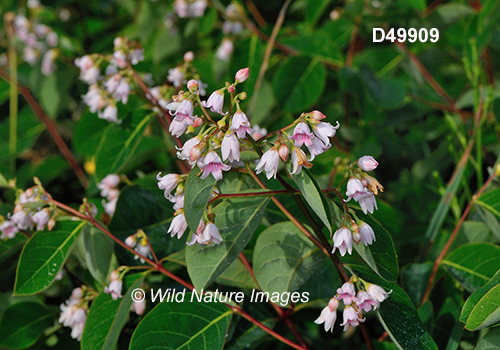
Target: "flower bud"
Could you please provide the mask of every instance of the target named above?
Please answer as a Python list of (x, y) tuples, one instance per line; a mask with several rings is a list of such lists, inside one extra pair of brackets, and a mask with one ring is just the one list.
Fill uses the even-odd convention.
[(56, 223), (56, 222), (52, 217), (49, 221), (47, 226), (49, 231), (51, 231), (54, 227)]
[(226, 125), (225, 121), (222, 119), (217, 122), (217, 126), (221, 129)]
[(229, 93), (234, 93), (236, 90), (234, 86), (235, 85), (230, 85), (227, 90), (228, 90)]
[(194, 91), (198, 90), (199, 84), (197, 80), (193, 79), (192, 79), (187, 82), (187, 87), (190, 91)]
[(193, 147), (190, 152), (190, 161), (193, 162), (197, 160), (200, 157), (201, 153), (201, 148), (198, 144), (197, 146)]
[(287, 145), (286, 144), (282, 144), (279, 148), (279, 154), (282, 160), (285, 161), (287, 160), (289, 153), (289, 149)]
[(379, 163), (371, 156), (364, 156), (360, 158), (359, 158), (357, 162), (358, 165), (362, 170), (367, 171), (372, 171), (376, 169)]
[(309, 113), (311, 117), (314, 121), (319, 121), (326, 118), (326, 116), (322, 113), (319, 111), (315, 110)]
[(137, 241), (134, 235), (132, 235), (126, 238), (125, 243), (128, 247), (134, 248), (136, 246), (137, 242)]
[(247, 97), (247, 93), (245, 92), (241, 92), (239, 95), (239, 99), (241, 100), (245, 100)]
[(189, 51), (185, 53), (183, 58), (184, 60), (184, 61), (188, 62), (192, 62), (194, 59), (194, 53), (191, 51)]
[(247, 80), (247, 79), (249, 75), (249, 68), (243, 68), (245, 69), (241, 69), (236, 73), (235, 78), (237, 83), (242, 83)]
[(203, 119), (198, 117), (198, 118), (195, 119), (192, 126), (195, 128), (200, 126), (202, 125), (204, 121)]
[(110, 281), (114, 281), (119, 279), (120, 275), (118, 271), (116, 270), (112, 271), (112, 272), (110, 276)]

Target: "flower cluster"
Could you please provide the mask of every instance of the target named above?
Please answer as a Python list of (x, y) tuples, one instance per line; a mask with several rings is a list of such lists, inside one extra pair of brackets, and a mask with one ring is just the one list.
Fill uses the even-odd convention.
[(102, 202), (105, 211), (109, 216), (113, 215), (116, 209), (116, 206), (120, 192), (118, 186), (121, 180), (120, 176), (116, 174), (109, 174), (98, 183), (97, 186), (100, 191), (100, 195), (108, 200), (106, 203), (104, 199)]
[(7, 219), (2, 219), (0, 216), (0, 232), (1, 230), (0, 239), (11, 239), (15, 237), (16, 233), (22, 230), (32, 230), (43, 231), (47, 226), (50, 231), (54, 226), (55, 222), (53, 213), (54, 211), (52, 207), (45, 207), (48, 197), (42, 192), (38, 186), (35, 186), (24, 191), (19, 192), (17, 197), (16, 204), (13, 213), (9, 213)]
[[(129, 269), (125, 267), (121, 267), (112, 272), (110, 276), (110, 281), (109, 285), (104, 287), (104, 293), (110, 294), (113, 300), (117, 300), (124, 297), (121, 293), (123, 288), (123, 277), (128, 270)], [(130, 310), (134, 312), (138, 315), (142, 315), (145, 312), (146, 302), (144, 298), (140, 301), (133, 300)]]
[(59, 54), (59, 52), (56, 48), (58, 44), (58, 36), (52, 29), (45, 25), (28, 19), (23, 15), (20, 14), (15, 17), (14, 22), (14, 30), (15, 36), (23, 46), (23, 57), (24, 61), (33, 66), (38, 62), (39, 58), (43, 56), (41, 68), (43, 74), (47, 76), (53, 73), (56, 68), (55, 61)]
[(357, 244), (362, 243), (366, 246), (370, 245), (376, 240), (374, 232), (372, 228), (366, 223), (360, 220), (356, 223), (354, 220), (350, 219), (348, 224), (337, 229), (333, 236), (333, 248), (332, 255), (338, 248), (341, 255), (344, 256), (347, 250), (348, 254), (352, 254), (352, 245), (353, 241)]
[[(86, 55), (80, 58), (75, 59), (75, 64), (80, 70), (80, 79), (89, 85), (89, 91), (82, 97), (85, 104), (89, 106), (90, 111), (93, 113), (97, 112), (99, 118), (107, 120), (111, 122), (118, 122), (116, 105), (119, 100), (126, 105), (131, 89), (130, 83), (132, 72), (127, 68), (129, 63), (135, 65), (144, 59), (143, 50), (136, 42), (130, 42), (125, 38), (117, 37), (114, 41), (114, 51), (113, 55)], [(105, 74), (101, 76), (101, 70), (100, 66), (104, 62), (108, 63), (105, 69)]]
[[(372, 213), (377, 207), (375, 196), (379, 191), (383, 192), (384, 188), (375, 178), (360, 171), (352, 172), (351, 176), (347, 184), (347, 189), (346, 194), (348, 198), (347, 201), (353, 199), (358, 202), (364, 214), (368, 212)], [(378, 166), (378, 162), (371, 156), (364, 156), (359, 159), (357, 163), (360, 169), (366, 171), (372, 171)]]
[(199, 94), (202, 96), (206, 96), (206, 89), (207, 85), (201, 81), (199, 76), (194, 68), (191, 63), (194, 59), (194, 53), (191, 51), (189, 51), (184, 54), (183, 59), (184, 62), (177, 66), (173, 68), (169, 69), (167, 79), (176, 89), (180, 87), (187, 82), (187, 77), (193, 77), (196, 82), (197, 81)]
[(61, 313), (58, 322), (63, 324), (66, 327), (72, 328), (71, 337), (80, 341), (82, 336), (85, 324), (87, 318), (88, 308), (88, 301), (86, 301), (85, 296), (87, 290), (85, 286), (83, 286), (74, 289), (69, 299), (64, 303), (60, 305)]
[(207, 6), (207, 0), (175, 0), (174, 5), (174, 9), (177, 14), (180, 18), (191, 18), (200, 17), (204, 15), (205, 10)]
[[(139, 230), (136, 234), (129, 236), (125, 241), (126, 245), (132, 248), (139, 254), (145, 257), (152, 258), (150, 245), (147, 237), (143, 230)], [(143, 264), (146, 261), (138, 255), (135, 255), (134, 259), (140, 259)]]
[[(366, 282), (356, 276), (352, 276), (350, 280), (337, 289), (337, 294), (331, 299), (326, 307), (322, 311), (319, 317), (314, 323), (319, 324), (324, 323), (324, 330), (333, 332), (335, 322), (337, 318), (337, 310), (342, 300), (344, 305), (343, 318), (343, 322), (340, 326), (344, 326), (344, 332), (351, 326), (354, 327), (365, 321), (361, 311), (367, 312), (378, 309), (381, 302), (385, 300), (392, 291), (387, 292), (380, 286)], [(358, 290), (356, 294), (356, 292), (355, 283)]]

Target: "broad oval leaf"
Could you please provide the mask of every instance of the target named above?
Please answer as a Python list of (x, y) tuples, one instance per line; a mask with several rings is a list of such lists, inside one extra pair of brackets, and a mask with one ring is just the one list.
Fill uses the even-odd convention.
[(188, 176), (186, 182), (184, 196), (185, 194), (184, 209), (185, 217), (189, 227), (195, 233), (199, 224), (199, 223), (206, 208), (216, 182), (213, 176), (209, 176), (205, 179), (201, 179), (198, 175), (200, 171), (199, 167), (193, 167)]
[(488, 283), (471, 295), (465, 304), (460, 318), (463, 319), (468, 312), (470, 312), (465, 323), (465, 328), (472, 331), (478, 330), (490, 326), (499, 322), (500, 320), (500, 303), (498, 302), (500, 299), (500, 272), (497, 272)]
[(287, 112), (299, 112), (311, 106), (319, 99), (323, 92), (326, 81), (326, 71), (322, 64), (317, 60), (304, 57), (294, 57), (283, 65), (274, 77), (273, 84), (275, 95), (283, 110)]
[(490, 280), (497, 271), (500, 270), (500, 247), (486, 243), (474, 243), (464, 245), (455, 250), (446, 258), (441, 262), (455, 279), (466, 289), (470, 292), (474, 292)]
[(129, 350), (142, 350), (147, 349), (152, 350), (179, 349), (213, 350), (222, 349), (226, 340), (226, 336), (232, 315), (232, 311), (222, 303), (212, 303), (198, 302), (195, 296), (191, 301), (192, 294), (186, 293), (183, 302), (164, 302), (159, 304), (145, 316), (136, 329), (132, 337)]
[(500, 344), (500, 328), (494, 328), (496, 329), (491, 329), (481, 340), (475, 349), (476, 350), (495, 350), (499, 349), (498, 344)]
[(83, 243), (85, 250), (85, 256), (86, 264), (93, 278), (104, 285), (110, 272), (110, 266), (114, 252), (114, 241), (97, 227), (89, 223), (84, 226), (82, 231)]
[(349, 266), (355, 271), (357, 275), (368, 282), (377, 284), (387, 291), (392, 290), (388, 298), (381, 303), (377, 315), (382, 325), (399, 349), (424, 350), (438, 350), (438, 347), (424, 326), (412, 302), (406, 293), (396, 284), (385, 281), (368, 268), (364, 266), (354, 265)]
[(377, 221), (372, 218), (367, 218), (365, 219), (374, 230), (376, 239), (374, 243), (367, 247), (362, 244), (354, 244), (354, 247), (358, 253), (365, 261), (376, 273), (387, 281), (392, 282), (396, 282), (399, 272), (398, 260), (392, 237)]
[(474, 203), (480, 205), (483, 207), (487, 209), (496, 216), (497, 219), (500, 220), (500, 201), (498, 200), (500, 197), (500, 189), (496, 189), (492, 190), (482, 194), (480, 198)]
[(17, 270), (16, 279), (14, 289), (14, 294), (19, 295), (34, 294), (44, 290), (53, 282), (58, 272), (68, 257), (82, 229), (86, 222), (70, 221), (62, 221), (56, 224), (52, 231), (39, 231), (32, 236), (25, 246), (21, 254)]
[(35, 302), (21, 302), (10, 306), (6, 310), (0, 323), (0, 347), (5, 347), (11, 349), (23, 349), (29, 347), (34, 344), (46, 328), (52, 327), (54, 320), (53, 313), (47, 309), (42, 304)]
[(133, 301), (131, 297), (131, 292), (140, 287), (147, 273), (144, 273), (127, 276), (124, 281), (124, 288), (126, 291), (121, 299), (113, 300), (111, 295), (101, 292), (93, 302), (89, 311), (82, 337), (81, 346), (81, 350), (94, 350), (115, 349), (115, 347), (121, 332), (128, 319), (129, 312)]
[(187, 247), (186, 252), (186, 260), (188, 272), (194, 285), (197, 290), (204, 288), (217, 278), (238, 256), (250, 240), (261, 220), (268, 202), (270, 198), (254, 197), (249, 198), (229, 200), (218, 205), (214, 210), (216, 215), (215, 222), (224, 241), (220, 244), (213, 247), (196, 245)]
[(330, 233), (332, 233), (333, 224), (332, 220), (333, 220), (332, 214), (330, 211), (330, 206), (325, 196), (322, 192), (321, 189), (315, 180), (313, 176), (307, 169), (303, 169), (299, 174), (291, 176), (297, 185), (306, 201), (327, 228)]
[(106, 175), (114, 173), (123, 173), (135, 160), (144, 161), (144, 154), (153, 152), (162, 143), (152, 137), (144, 137), (144, 131), (154, 114), (150, 114), (143, 118), (134, 129), (129, 130), (118, 127), (111, 128), (106, 131), (100, 141), (95, 153), (96, 175), (98, 179), (103, 179)]
[(325, 256), (310, 240), (306, 238), (300, 230), (291, 222), (283, 222), (274, 225), (268, 228), (261, 233), (258, 238), (254, 249), (253, 264), (255, 274), (260, 287), (264, 292), (273, 293), (277, 292), (281, 294), (285, 292), (293, 292), (300, 288), (314, 273), (320, 266)]

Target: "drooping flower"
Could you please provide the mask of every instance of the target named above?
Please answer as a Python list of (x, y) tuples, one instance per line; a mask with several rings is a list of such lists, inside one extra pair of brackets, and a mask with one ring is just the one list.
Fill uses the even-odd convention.
[(358, 307), (366, 312), (369, 312), (372, 308), (372, 306), (374, 310), (378, 307), (379, 303), (379, 302), (375, 301), (366, 291), (359, 290), (356, 297), (355, 302)]
[(184, 99), (178, 106), (175, 111), (174, 113), (170, 112), (170, 114), (175, 115), (175, 119), (180, 122), (181, 121), (185, 122), (188, 125), (192, 125), (194, 120), (197, 116), (193, 116), (194, 109), (193, 102), (189, 99)]
[(343, 300), (345, 305), (349, 305), (355, 300), (356, 294), (354, 284), (349, 281), (344, 283), (341, 287), (337, 289), (338, 296), (337, 297), (338, 300)]
[(221, 180), (223, 176), (222, 175), (222, 170), (227, 171), (232, 168), (228, 165), (224, 164), (218, 154), (214, 151), (209, 151), (203, 159), (198, 161), (198, 166), (203, 169), (203, 174), (201, 175), (201, 179), (204, 179), (210, 175), (211, 173), (216, 180)]
[(225, 135), (223, 139), (221, 144), (221, 148), (222, 158), (224, 161), (228, 159), (231, 162), (235, 161), (239, 161), (240, 157), (240, 146), (239, 142), (237, 138), (233, 132)]
[(139, 316), (143, 314), (145, 310), (146, 306), (146, 301), (147, 300), (143, 299), (139, 301), (133, 301), (131, 306), (130, 310), (134, 312)]
[(167, 79), (169, 81), (175, 86), (173, 87), (179, 88), (184, 80), (184, 74), (180, 68), (176, 67), (172, 69), (169, 69)]
[(55, 60), (57, 56), (57, 51), (54, 49), (49, 49), (44, 55), (42, 61), (41, 70), (43, 75), (47, 76), (51, 75), (54, 71), (56, 69)]
[(10, 218), (11, 221), (16, 224), (19, 229), (22, 230), (32, 230), (34, 225), (34, 222), (33, 222), (31, 217), (27, 212), (26, 210), (19, 208), (14, 209), (14, 213)]
[(293, 175), (300, 174), (301, 171), (303, 166), (307, 168), (311, 168), (313, 164), (309, 163), (303, 150), (297, 147), (292, 147), (292, 153), (291, 157), (292, 167), (292, 172), (289, 173)]
[(137, 48), (132, 50), (131, 50), (129, 54), (129, 58), (132, 65), (136, 65), (139, 62), (143, 60), (144, 60), (144, 49), (142, 48)]
[(295, 142), (295, 147), (301, 147), (304, 143), (307, 147), (312, 145), (312, 140), (314, 136), (309, 127), (305, 122), (300, 122), (295, 126), (293, 134), (294, 135), (290, 135), (290, 139), (293, 139)]
[(118, 198), (117, 196), (116, 198), (112, 199), (107, 202), (106, 202), (103, 200), (102, 204), (105, 211), (109, 216), (113, 216), (115, 211), (116, 211), (116, 207)]
[(170, 132), (172, 136), (174, 136), (178, 138), (185, 133), (189, 125), (184, 121), (179, 121), (175, 118), (174, 118), (171, 123), (169, 127), (169, 132)]
[(373, 229), (367, 223), (363, 222), (358, 226), (359, 228), (359, 233), (361, 237), (361, 242), (366, 246), (371, 245), (376, 239), (375, 240), (375, 235)]
[(180, 213), (174, 217), (169, 228), (167, 232), (171, 233), (171, 237), (174, 237), (176, 234), (178, 239), (180, 239), (181, 238), (188, 227), (188, 225), (185, 218), (184, 213)]
[(231, 122), (231, 127), (230, 127), (232, 131), (236, 132), (238, 138), (245, 138), (246, 134), (247, 133), (251, 133), (252, 131), (250, 124), (246, 115), (246, 114), (239, 110), (234, 114), (234, 115)]
[(156, 177), (158, 181), (158, 185), (159, 189), (164, 189), (165, 191), (164, 192), (165, 198), (170, 199), (174, 197), (171, 194), (172, 190), (176, 189), (178, 182), (179, 184), (180, 176), (177, 174), (168, 174), (164, 176), (160, 176), (161, 172), (159, 173), (158, 173)]
[(120, 101), (124, 104), (126, 104), (128, 100), (128, 98), (130, 91), (130, 85), (127, 79), (123, 77), (120, 81), (113, 94), (114, 98), (118, 101)]
[(87, 307), (79, 305), (83, 296), (83, 292), (82, 288), (75, 288), (72, 293), (71, 297), (64, 303), (60, 305), (61, 313), (58, 322), (63, 324), (64, 326), (72, 328), (71, 337), (80, 341), (81, 338), (87, 317)]
[(345, 327), (344, 328), (344, 332), (345, 331), (350, 327), (348, 326), (352, 326), (354, 327), (359, 325), (359, 322), (364, 322), (366, 318), (362, 318), (360, 314), (350, 305), (348, 305), (344, 307), (343, 318), (344, 322), (340, 325)]
[(84, 103), (88, 106), (91, 113), (94, 113), (103, 108), (106, 104), (106, 102), (100, 89), (97, 85), (90, 85), (89, 90), (86, 94), (82, 96)]
[(32, 221), (37, 225), (36, 227), (37, 231), (43, 231), (48, 222), (50, 218), (50, 214), (49, 209), (45, 208), (32, 215)]
[(329, 123), (327, 122), (319, 122), (321, 123), (315, 125), (313, 129), (314, 134), (327, 146), (331, 143), (330, 142), (329, 138), (334, 137), (336, 131), (340, 126), (340, 125), (337, 121), (337, 125), (335, 127)]
[(360, 158), (359, 158), (357, 162), (358, 165), (362, 170), (367, 171), (372, 171), (376, 169), (379, 163), (371, 156), (364, 156)]
[(109, 174), (101, 180), (97, 185), (97, 188), (101, 190), (101, 196), (104, 197), (108, 197), (108, 190), (113, 189), (117, 187), (121, 180), (120, 176), (116, 174)]
[(251, 137), (256, 141), (257, 141), (267, 135), (267, 129), (263, 128), (260, 128), (259, 125), (255, 124), (254, 124), (252, 128)]
[(321, 154), (327, 150), (331, 147), (331, 144), (325, 145), (321, 140), (316, 137), (313, 137), (311, 141), (311, 145), (308, 146), (308, 149), (311, 156), (309, 160), (310, 161), (314, 160), (314, 159), (317, 155)]
[(234, 45), (232, 41), (229, 39), (225, 38), (222, 42), (216, 53), (216, 57), (219, 59), (223, 61), (228, 61), (234, 49)]
[(228, 113), (224, 113), (223, 114), (222, 109), (224, 102), (224, 93), (219, 90), (215, 90), (209, 97), (207, 101), (202, 101), (201, 104), (204, 108), (210, 108), (211, 111), (222, 115), (226, 115)]
[(88, 84), (96, 84), (98, 79), (100, 75), (100, 71), (98, 67), (97, 67), (92, 59), (88, 54), (80, 58), (76, 58), (74, 62), (76, 67), (80, 68), (80, 79)]
[(390, 293), (392, 293), (392, 290), (388, 292), (387, 292), (381, 287), (375, 284), (369, 283), (366, 286), (366, 291), (370, 296), (373, 300), (377, 301), (378, 303), (374, 309), (378, 308), (380, 302), (382, 302), (386, 299), (387, 299)]
[(17, 227), (15, 223), (10, 220), (4, 220), (0, 226), (1, 236), (0, 234), (0, 239), (5, 239), (6, 237), (10, 239), (14, 238), (17, 232), (19, 232), (19, 228)]
[[(140, 254), (145, 257), (150, 258), (152, 257), (150, 247), (147, 241), (147, 239), (143, 238), (138, 242), (134, 250), (139, 254)], [(138, 257), (140, 256), (135, 254), (134, 259), (140, 259), (141, 263), (144, 263), (145, 261), (142, 257)]]
[(132, 236), (127, 237), (125, 241), (125, 243), (128, 247), (133, 248), (137, 245), (137, 238), (136, 240), (135, 235), (130, 235)]
[(110, 282), (109, 286), (105, 286), (104, 289), (104, 293), (109, 294), (111, 294), (112, 300), (116, 300), (123, 297), (121, 294), (123, 284), (122, 280), (118, 279), (117, 279)]
[(201, 235), (202, 237), (200, 242), (198, 243), (203, 244), (211, 244), (209, 243), (219, 244), (223, 241), (222, 237), (220, 235), (219, 230), (215, 224), (211, 222), (208, 222), (205, 226), (203, 230)]
[(350, 255), (352, 252), (352, 236), (351, 232), (349, 228), (345, 226), (341, 226), (335, 233), (333, 237), (333, 241), (334, 245), (332, 252), (332, 254), (335, 253), (336, 249), (339, 249), (341, 256), (345, 256), (346, 250)]
[(264, 170), (266, 171), (266, 176), (269, 180), (272, 177), (276, 178), (277, 173), (279, 165), (279, 154), (275, 147), (272, 148), (265, 152), (256, 167), (256, 173), (259, 174)]
[(323, 309), (319, 317), (319, 318), (314, 321), (317, 325), (318, 324), (324, 323), (324, 327), (325, 331), (329, 331), (333, 332), (334, 327), (337, 316), (337, 311), (339, 304), (338, 300), (334, 298), (331, 298), (327, 306)]
[(114, 122), (116, 123), (118, 122), (117, 115), (117, 109), (116, 104), (109, 104), (102, 112), (98, 111), (98, 118), (106, 120), (110, 122)]

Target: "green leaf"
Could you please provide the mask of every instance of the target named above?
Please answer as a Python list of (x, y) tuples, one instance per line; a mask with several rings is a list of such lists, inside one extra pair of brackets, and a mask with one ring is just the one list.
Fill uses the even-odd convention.
[(126, 130), (116, 126), (107, 130), (102, 138), (96, 150), (95, 156), (96, 170), (96, 177), (100, 179), (104, 178), (108, 174), (124, 172), (128, 166), (138, 159), (144, 162), (144, 154), (153, 151), (158, 147), (158, 142), (152, 137), (144, 138), (144, 131), (154, 114), (149, 114), (132, 130)]
[(114, 241), (103, 232), (101, 230), (90, 224), (86, 224), (83, 229), (82, 232), (83, 243), (85, 248), (85, 254), (86, 264), (92, 276), (99, 282), (104, 285), (110, 272), (110, 266), (114, 252)]
[(453, 252), (441, 262), (455, 279), (466, 289), (471, 293), (478, 289), (491, 279), (496, 272), (500, 269), (500, 247), (486, 243), (474, 243), (461, 246)]
[(313, 210), (318, 216), (331, 234), (334, 225), (332, 221), (333, 220), (329, 205), (327, 200), (313, 176), (307, 169), (303, 169), (299, 174), (290, 176), (294, 180), (306, 201)]
[(491, 329), (481, 340), (478, 344), (475, 350), (497, 350), (498, 348), (498, 344), (500, 344), (500, 328), (494, 328), (496, 329)]
[(393, 241), (391, 236), (377, 221), (372, 218), (367, 218), (365, 219), (374, 230), (376, 239), (373, 244), (367, 247), (361, 243), (362, 244), (354, 244), (354, 248), (365, 261), (376, 273), (387, 281), (391, 282), (395, 282), (399, 274), (399, 269), (397, 256)]
[(209, 7), (203, 16), (198, 18), (199, 28), (199, 35), (203, 37), (211, 33), (215, 27), (215, 26), (217, 22), (217, 12), (213, 7)]
[(16, 279), (14, 289), (14, 294), (19, 295), (34, 294), (44, 290), (53, 282), (58, 272), (64, 264), (70, 253), (82, 229), (86, 222), (62, 221), (57, 223), (52, 231), (39, 231), (32, 236), (25, 246), (21, 254), (17, 270)]
[(224, 241), (220, 244), (213, 247), (196, 245), (187, 247), (186, 254), (186, 261), (189, 275), (196, 289), (199, 290), (206, 287), (220, 275), (238, 256), (250, 240), (254, 232), (257, 228), (262, 218), (269, 199), (264, 197), (254, 197), (239, 199), (229, 200), (218, 205), (214, 210), (216, 215), (215, 222)]
[(185, 196), (184, 211), (186, 220), (191, 231), (196, 232), (198, 226), (212, 193), (214, 186), (217, 182), (214, 177), (210, 175), (205, 179), (202, 180), (198, 175), (200, 171), (198, 167), (193, 167), (188, 176), (185, 186)]
[(159, 349), (183, 349), (212, 350), (223, 349), (232, 314), (231, 310), (221, 303), (212, 303), (198, 302), (195, 296), (191, 302), (192, 294), (187, 293), (183, 302), (177, 302), (173, 303), (165, 302), (158, 304), (140, 323), (133, 334), (129, 350)]
[(5, 347), (11, 349), (22, 349), (27, 348), (34, 344), (46, 328), (53, 326), (53, 314), (41, 304), (36, 302), (19, 302), (7, 308), (0, 323), (0, 347)]
[(498, 302), (500, 295), (500, 271), (498, 271), (486, 284), (471, 295), (467, 300), (460, 315), (460, 320), (464, 323), (466, 329), (473, 331), (490, 326), (500, 321), (500, 306)]
[(131, 306), (133, 302), (131, 295), (132, 291), (141, 286), (147, 273), (143, 273), (127, 276), (124, 281), (124, 286), (126, 292), (121, 299), (113, 300), (111, 295), (101, 292), (93, 302), (89, 311), (82, 337), (81, 346), (81, 350), (94, 350), (115, 349), (115, 347), (121, 332), (127, 321)]
[(426, 7), (426, 1), (424, 0), (410, 0), (407, 2), (411, 5), (410, 6), (419, 11), (421, 11), (425, 9)]
[(406, 95), (406, 86), (402, 80), (385, 78), (380, 80), (365, 66), (361, 68), (361, 74), (365, 82), (371, 97), (379, 106), (385, 109), (395, 109), (401, 105)]
[(216, 280), (216, 282), (224, 285), (229, 286), (253, 289), (251, 288), (257, 289), (258, 287), (249, 272), (240, 259), (236, 259), (231, 264)]
[(0, 187), (6, 188), (10, 188), (9, 184), (5, 177), (0, 173)]
[(314, 104), (319, 99), (323, 92), (326, 81), (326, 71), (322, 64), (317, 60), (313, 60), (303, 57), (294, 57), (282, 66), (276, 74), (273, 81), (273, 85), (276, 98), (282, 107), (283, 111), (290, 112), (298, 112), (306, 109)]
[(331, 1), (332, 0), (309, 0), (307, 1), (306, 12), (306, 20), (312, 25), (314, 25), (322, 14)]
[(20, 234), (15, 234), (14, 238), (5, 240), (0, 240), (0, 262), (2, 262), (7, 259), (9, 258), (20, 250), (27, 240), (25, 236)]
[(108, 129), (115, 127), (106, 120), (101, 119), (91, 112), (87, 112), (80, 117), (75, 127), (72, 142), (73, 148), (80, 154), (90, 158), (94, 155), (101, 139)]
[(351, 268), (356, 271), (357, 275), (368, 282), (377, 284), (387, 291), (392, 290), (388, 298), (381, 303), (379, 311), (377, 311), (377, 315), (382, 325), (399, 349), (424, 350), (437, 350), (438, 348), (431, 336), (425, 328), (416, 310), (407, 294), (395, 283), (386, 282), (365, 266), (352, 265)]
[(57, 74), (52, 74), (44, 79), (42, 84), (40, 88), (40, 103), (48, 115), (54, 118), (57, 114), (61, 100), (61, 97), (57, 85)]
[(406, 290), (415, 306), (419, 306), (424, 294), (427, 283), (428, 282), (433, 265), (430, 261), (418, 264), (410, 264), (402, 268), (401, 275), (402, 287)]
[(480, 205), (495, 215), (498, 220), (500, 220), (500, 200), (499, 202), (500, 194), (500, 189), (495, 189), (493, 190), (492, 190), (482, 194), (481, 197), (474, 203)]
[(318, 248), (308, 239), (300, 231), (292, 222), (282, 222), (269, 227), (260, 234), (257, 240), (254, 251), (253, 262), (254, 271), (258, 282), (263, 292), (274, 293), (294, 292), (298, 289), (314, 274), (316, 270), (321, 264), (325, 256), (322, 251)]

